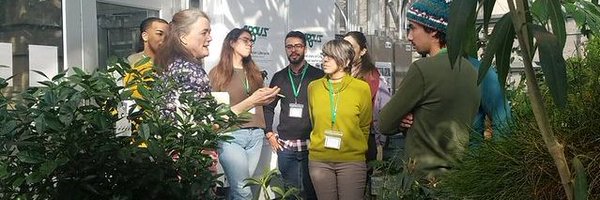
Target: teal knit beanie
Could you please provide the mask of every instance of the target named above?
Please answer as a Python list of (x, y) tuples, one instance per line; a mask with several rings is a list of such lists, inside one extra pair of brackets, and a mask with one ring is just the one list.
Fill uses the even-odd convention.
[(407, 12), (407, 19), (414, 22), (439, 31), (446, 33), (448, 21), (449, 9), (451, 0), (418, 0), (413, 3)]

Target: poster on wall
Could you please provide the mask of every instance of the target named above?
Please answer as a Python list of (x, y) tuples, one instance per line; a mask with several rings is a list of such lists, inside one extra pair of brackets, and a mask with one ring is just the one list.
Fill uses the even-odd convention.
[[(54, 46), (32, 45), (28, 45), (29, 55), (29, 86), (34, 87), (39, 86), (43, 86), (38, 82), (42, 81), (46, 81), (51, 78), (58, 74), (58, 47)], [(35, 72), (38, 71), (44, 73), (45, 77)]]
[(304, 0), (302, 1), (290, 1), (289, 17), (288, 21), (289, 25), (288, 30), (297, 30), (305, 33), (307, 42), (305, 59), (310, 64), (321, 69), (322, 58), (321, 53), (322, 52), (321, 48), (324, 43), (335, 38), (335, 6), (332, 1), (312, 0)]
[(380, 76), (383, 77), (386, 82), (391, 85), (392, 83), (392, 63), (390, 62), (375, 62), (375, 66), (376, 66), (380, 73)]
[[(269, 79), (278, 69), (283, 68), (285, 55), (283, 42), (286, 31), (286, 1), (257, 1), (250, 3), (245, 0), (230, 0), (226, 1), (210, 0), (208, 1), (203, 1), (203, 7), (211, 19), (212, 36), (213, 40), (209, 47), (210, 55), (204, 60), (206, 68), (208, 72), (212, 67), (218, 63), (223, 42), (228, 32), (235, 28), (247, 28), (252, 34), (252, 38), (254, 43), (252, 47), (252, 58), (261, 70), (265, 70)], [(267, 85), (270, 80), (266, 80)]]
[(272, 35), (271, 28), (266, 26), (262, 27), (257, 25), (249, 25), (247, 24), (243, 26), (244, 29), (248, 29), (252, 34), (252, 39), (254, 43), (252, 49), (252, 58), (259, 67), (266, 71), (267, 76), (271, 75), (276, 72), (275, 69), (275, 65), (274, 56), (278, 54), (272, 50), (274, 46), (271, 41), (269, 41), (270, 37), (269, 36), (270, 32)]
[(305, 33), (307, 41), (305, 59), (311, 64), (320, 68), (322, 57), (320, 53), (322, 45), (335, 37), (335, 6), (333, 1), (312, 0), (296, 1), (255, 1), (251, 3), (244, 0), (230, 0), (226, 1), (210, 0), (204, 2), (202, 7), (211, 19), (212, 36), (213, 40), (209, 47), (210, 55), (204, 59), (207, 72), (218, 63), (223, 41), (227, 33), (234, 28), (246, 28), (251, 31), (254, 41), (252, 57), (259, 67), (267, 72), (269, 79), (276, 72), (287, 66), (288, 62), (284, 46), (285, 35), (290, 31), (297, 30)]
[[(0, 43), (0, 77), (1, 77), (5, 79), (13, 75), (13, 71), (12, 68), (13, 64), (12, 45), (11, 43)], [(12, 86), (12, 80), (11, 80), (9, 81), (8, 82), (9, 86)]]

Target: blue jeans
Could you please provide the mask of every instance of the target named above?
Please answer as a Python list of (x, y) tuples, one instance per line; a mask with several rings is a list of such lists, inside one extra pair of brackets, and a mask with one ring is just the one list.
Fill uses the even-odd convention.
[(310, 176), (308, 169), (308, 150), (302, 151), (293, 151), (288, 149), (284, 149), (277, 152), (278, 158), (278, 167), (286, 186), (291, 186), (297, 188), (300, 192), (301, 199), (310, 200), (316, 199), (316, 195), (311, 181)]
[(261, 129), (240, 129), (230, 133), (233, 139), (224, 142), (220, 142), (218, 150), (219, 155), (219, 159), (230, 186), (230, 199), (241, 200), (252, 199), (253, 197), (250, 187), (244, 187), (246, 178), (250, 178), (257, 168), (264, 141), (264, 131)]

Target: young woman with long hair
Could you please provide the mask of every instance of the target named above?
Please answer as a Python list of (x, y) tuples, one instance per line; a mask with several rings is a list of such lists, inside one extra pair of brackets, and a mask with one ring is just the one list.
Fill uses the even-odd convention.
[(369, 54), (367, 46), (367, 40), (363, 33), (356, 31), (352, 31), (345, 34), (344, 39), (352, 44), (355, 54), (352, 64), (351, 72), (352, 76), (363, 80), (369, 84), (373, 106), (373, 123), (371, 129), (371, 133), (369, 136), (369, 146), (366, 157), (367, 161), (368, 162), (376, 159), (377, 153), (377, 145), (382, 145), (381, 133), (380, 135), (377, 130), (378, 120), (378, 114), (382, 107), (388, 102), (391, 97), (391, 90), (390, 83), (387, 83), (385, 79), (379, 75), (380, 73), (374, 64)]
[[(251, 55), (253, 43), (251, 34), (249, 30), (236, 28), (228, 33), (223, 42), (219, 62), (209, 73), (212, 89), (216, 92), (228, 92), (231, 104), (237, 104), (250, 96), (253, 92), (258, 90), (263, 87), (263, 81), (261, 73), (257, 66), (252, 59)], [(264, 132), (265, 124), (262, 106), (257, 106), (249, 109), (250, 117), (246, 123), (241, 125), (240, 129), (229, 133), (233, 138), (232, 140), (220, 142), (218, 147), (219, 159), (229, 183), (230, 187), (230, 195), (231, 199), (252, 199), (253, 195), (250, 187), (244, 187), (246, 178), (252, 177), (259, 164), (259, 160), (264, 141)]]

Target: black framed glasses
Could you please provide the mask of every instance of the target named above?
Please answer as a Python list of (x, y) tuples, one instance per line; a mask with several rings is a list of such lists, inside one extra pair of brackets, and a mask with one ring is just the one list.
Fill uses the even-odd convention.
[(301, 49), (305, 47), (305, 45), (301, 44), (297, 44), (293, 45), (289, 44), (284, 47), (288, 50), (299, 49)]
[(251, 39), (246, 37), (241, 37), (237, 39), (240, 40), (245, 44), (248, 45), (253, 45), (254, 43), (255, 42)]

